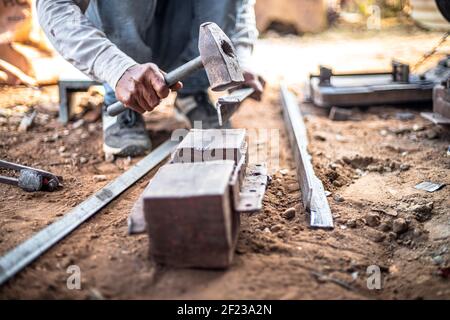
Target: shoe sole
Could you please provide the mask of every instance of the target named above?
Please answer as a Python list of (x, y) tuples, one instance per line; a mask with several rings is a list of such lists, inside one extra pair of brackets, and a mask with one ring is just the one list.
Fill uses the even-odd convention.
[(106, 155), (110, 157), (111, 156), (132, 156), (130, 157), (138, 156), (142, 155), (152, 150), (150, 149), (152, 148), (146, 148), (142, 146), (130, 145), (123, 148), (117, 148), (111, 147), (105, 144), (103, 144), (103, 150)]

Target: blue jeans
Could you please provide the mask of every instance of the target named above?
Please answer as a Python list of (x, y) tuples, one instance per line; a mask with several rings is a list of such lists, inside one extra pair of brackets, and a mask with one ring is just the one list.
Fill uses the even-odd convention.
[[(163, 70), (170, 71), (194, 58), (199, 55), (198, 46), (198, 33), (200, 24), (209, 21), (217, 23), (227, 34), (234, 29), (236, 13), (239, 0), (132, 0), (128, 1), (118, 0), (92, 0), (86, 13), (91, 22), (105, 32), (106, 36), (124, 52), (139, 63), (153, 62)], [(184, 86), (180, 93), (185, 94), (191, 94), (205, 90), (210, 86), (205, 71), (201, 70), (197, 72), (183, 81)], [(108, 105), (116, 101), (113, 89), (106, 85), (105, 105)]]

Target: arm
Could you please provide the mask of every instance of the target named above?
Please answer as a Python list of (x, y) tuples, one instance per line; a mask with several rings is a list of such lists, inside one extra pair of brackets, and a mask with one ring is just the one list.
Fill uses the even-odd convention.
[(77, 68), (95, 80), (102, 82), (106, 82), (114, 89), (119, 79), (123, 75), (126, 70), (137, 63), (116, 47), (112, 42), (107, 39), (105, 34), (94, 26), (87, 18), (83, 12), (87, 7), (89, 1), (83, 0), (37, 0), (36, 5), (39, 21), (44, 31), (52, 44), (55, 48), (63, 57)]
[(257, 100), (261, 100), (265, 85), (265, 80), (259, 75), (252, 71), (251, 59), (253, 48), (259, 34), (256, 25), (255, 11), (254, 10), (255, 0), (239, 0), (238, 4), (235, 29), (234, 34), (230, 37), (236, 48), (236, 52), (240, 65), (243, 70), (243, 74), (245, 81), (244, 86), (253, 88), (256, 92), (251, 96)]
[(254, 10), (255, 0), (240, 0), (238, 3), (235, 31), (231, 38), (236, 48), (238, 58), (243, 69), (250, 69), (250, 62), (253, 49), (255, 43), (257, 39), (259, 34), (256, 25), (255, 12)]
[[(160, 99), (167, 97), (169, 93), (169, 89), (166, 85), (163, 74), (156, 65), (150, 63), (141, 65), (136, 63), (133, 59), (123, 52), (106, 37), (105, 33), (95, 27), (83, 13), (89, 3), (89, 0), (36, 0), (36, 7), (40, 23), (49, 40), (60, 54), (77, 68), (95, 80), (108, 83), (116, 92), (117, 99), (127, 106), (139, 112), (151, 111), (160, 103)], [(171, 89), (177, 90), (181, 86), (180, 82)]]

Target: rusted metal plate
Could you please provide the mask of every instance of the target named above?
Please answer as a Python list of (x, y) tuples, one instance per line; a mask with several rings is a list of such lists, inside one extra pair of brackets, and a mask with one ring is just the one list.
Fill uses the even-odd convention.
[(150, 240), (150, 253), (157, 263), (178, 267), (221, 268), (225, 268), (229, 266), (232, 260), (239, 223), (235, 221), (236, 217), (232, 209), (231, 203), (229, 182), (234, 171), (235, 163), (229, 160), (194, 163), (172, 163), (161, 167), (150, 183), (144, 194), (144, 209)]
[(224, 97), (219, 98), (216, 104), (216, 107), (219, 121), (219, 125), (222, 126), (222, 124), (227, 122), (231, 117), (239, 108), (242, 102), (249, 97), (256, 91), (252, 88), (243, 88), (245, 89), (240, 89), (233, 92), (229, 95)]
[(285, 86), (281, 86), (281, 94), (284, 118), (295, 160), (297, 168), (297, 174), (302, 193), (302, 197), (303, 205), (310, 214), (310, 226), (321, 228), (334, 228), (333, 221), (331, 212), (322, 183), (315, 175), (310, 159), (311, 158), (307, 151), (307, 138), (306, 129), (295, 95), (289, 92)]
[(246, 212), (253, 212), (260, 211), (262, 208), (264, 195), (267, 187), (268, 181), (268, 175), (267, 166), (264, 164), (252, 164), (247, 167), (247, 171), (244, 178), (239, 194), (238, 200), (235, 206), (235, 210), (241, 213)]
[(449, 126), (450, 124), (450, 119), (443, 116), (437, 113), (429, 112), (422, 112), (421, 115), (424, 118), (428, 120), (437, 125), (442, 125)]
[(232, 160), (238, 163), (243, 155), (243, 150), (245, 150), (246, 136), (246, 129), (207, 129), (209, 130), (192, 129), (186, 136), (175, 151), (172, 157), (172, 162), (177, 163), (187, 163), (217, 160)]

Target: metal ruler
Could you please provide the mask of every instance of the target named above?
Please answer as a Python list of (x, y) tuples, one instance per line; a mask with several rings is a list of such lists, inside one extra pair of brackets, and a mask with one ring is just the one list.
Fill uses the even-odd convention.
[(70, 233), (85, 221), (91, 217), (144, 176), (166, 158), (167, 158), (174, 149), (178, 145), (179, 141), (173, 141), (169, 139), (162, 144), (134, 166), (73, 209), (67, 213), (62, 218), (48, 226), (4, 255), (0, 259), (0, 285), (2, 285), (9, 279)]

